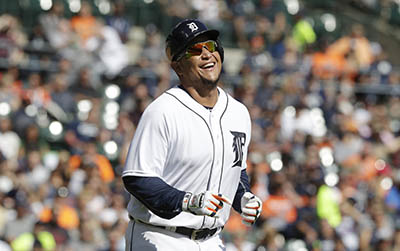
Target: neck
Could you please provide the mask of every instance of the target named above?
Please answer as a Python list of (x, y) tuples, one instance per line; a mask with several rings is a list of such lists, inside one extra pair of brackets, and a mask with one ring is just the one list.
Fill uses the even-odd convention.
[(187, 87), (183, 85), (183, 87), (192, 97), (194, 99), (200, 104), (207, 107), (214, 107), (218, 99), (218, 90), (216, 86), (215, 86), (211, 88), (203, 88), (199, 89), (192, 86)]

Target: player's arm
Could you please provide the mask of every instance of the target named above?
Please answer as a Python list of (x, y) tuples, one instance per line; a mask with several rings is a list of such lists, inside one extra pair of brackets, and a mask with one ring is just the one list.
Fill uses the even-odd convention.
[(232, 204), (229, 200), (221, 194), (217, 194), (207, 191), (197, 194), (181, 191), (169, 185), (161, 179), (157, 177), (124, 176), (122, 179), (127, 190), (147, 207), (151, 211), (158, 216), (162, 218), (171, 219), (183, 211), (185, 211), (197, 215), (205, 215), (213, 217), (217, 217), (217, 212), (223, 208), (224, 204)]
[(232, 206), (238, 213), (242, 213), (241, 206), (241, 199), (245, 192), (251, 192), (250, 188), (249, 179), (245, 168), (241, 172), (240, 180), (238, 186), (234, 199)]
[(182, 202), (185, 195), (185, 192), (179, 190), (169, 185), (161, 179), (157, 177), (124, 176), (123, 181), (126, 189), (141, 202), (151, 211), (158, 216), (162, 218), (170, 219), (174, 217), (179, 214), (182, 210)]
[(233, 204), (234, 209), (241, 214), (243, 224), (250, 226), (253, 225), (260, 215), (262, 208), (262, 201), (255, 195), (250, 191), (249, 179), (245, 169), (243, 169), (241, 173), (240, 181), (236, 192)]
[(170, 219), (174, 217), (182, 211), (181, 204), (185, 193), (171, 186), (161, 179), (160, 175), (163, 171), (165, 164), (169, 142), (169, 137), (167, 117), (160, 107), (164, 104), (152, 103), (144, 112), (140, 120), (130, 147), (128, 152), (122, 177), (126, 190), (142, 203), (153, 213), (162, 218)]

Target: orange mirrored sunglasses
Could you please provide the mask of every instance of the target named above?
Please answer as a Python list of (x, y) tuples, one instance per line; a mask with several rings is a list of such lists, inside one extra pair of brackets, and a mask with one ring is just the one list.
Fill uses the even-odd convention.
[(185, 56), (187, 59), (193, 56), (196, 56), (201, 55), (202, 51), (202, 49), (205, 47), (210, 53), (215, 52), (217, 47), (217, 43), (215, 41), (209, 40), (208, 41), (202, 42), (197, 43), (191, 46), (186, 49)]

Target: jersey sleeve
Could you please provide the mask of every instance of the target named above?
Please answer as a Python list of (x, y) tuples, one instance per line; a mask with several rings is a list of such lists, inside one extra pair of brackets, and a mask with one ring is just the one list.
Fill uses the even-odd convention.
[(248, 150), (251, 140), (251, 120), (250, 115), (246, 107), (245, 109), (245, 114), (247, 123), (246, 124), (246, 128), (248, 137), (246, 137), (245, 147), (244, 150), (243, 155), (242, 170), (244, 170), (247, 168), (247, 164)]
[(251, 192), (250, 189), (249, 179), (247, 173), (245, 169), (244, 168), (241, 172), (240, 180), (238, 186), (234, 199), (232, 206), (237, 212), (241, 213), (241, 199), (245, 192)]
[(148, 107), (149, 109), (145, 110), (140, 120), (133, 139), (129, 148), (122, 177), (127, 176), (152, 177), (161, 177), (166, 161), (168, 150), (168, 130), (165, 115), (162, 110), (152, 107)]
[(161, 218), (170, 219), (174, 217), (179, 214), (182, 210), (182, 203), (185, 193), (169, 185), (159, 178), (155, 177), (146, 177), (128, 176), (124, 176), (123, 180), (125, 187), (128, 191), (140, 201), (150, 210), (155, 214)]

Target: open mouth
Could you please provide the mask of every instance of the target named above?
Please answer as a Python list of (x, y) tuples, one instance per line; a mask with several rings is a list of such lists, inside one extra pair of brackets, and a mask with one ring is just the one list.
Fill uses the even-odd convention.
[(200, 67), (203, 69), (208, 69), (206, 70), (212, 69), (215, 65), (217, 63), (213, 62), (211, 62), (206, 64)]

